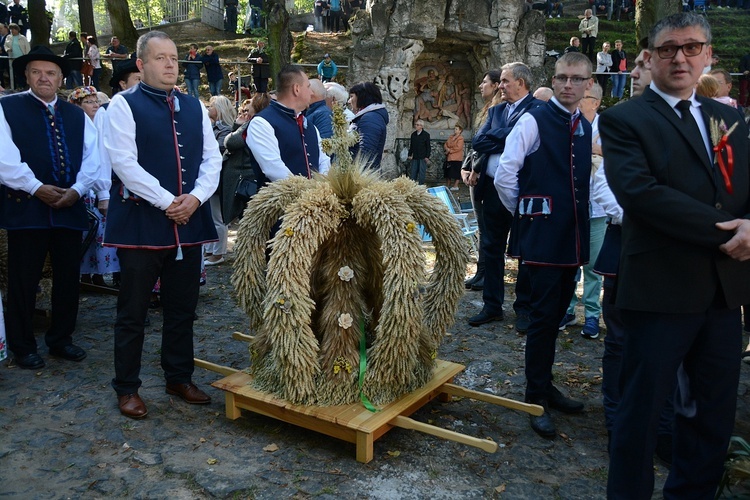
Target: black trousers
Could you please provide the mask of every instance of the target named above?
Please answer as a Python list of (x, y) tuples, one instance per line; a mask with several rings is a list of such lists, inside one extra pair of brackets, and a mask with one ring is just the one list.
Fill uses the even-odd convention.
[(160, 298), (163, 309), (163, 322), (161, 352), (161, 363), (167, 383), (190, 383), (194, 369), (193, 354), (193, 321), (199, 295), (200, 263), (202, 256), (201, 245), (182, 248), (183, 260), (176, 260), (177, 249), (160, 250), (117, 249), (121, 268), (121, 283), (117, 306), (117, 316), (114, 332), (115, 345), (114, 350), (115, 377), (111, 384), (119, 396), (136, 392), (141, 385), (139, 377), (144, 340), (144, 326), (152, 290), (157, 278), (161, 278)]
[(491, 314), (501, 314), (504, 301), (504, 290), (505, 254), (508, 236), (513, 216), (503, 205), (490, 177), (477, 187), (482, 191), (480, 199), (481, 208), (483, 215), (480, 221), (480, 237), (481, 250), (484, 259), (485, 271), (483, 294), (484, 310)]
[(534, 402), (548, 398), (552, 387), (552, 368), (554, 361), (556, 340), (559, 333), (559, 325), (566, 311), (575, 290), (576, 267), (560, 267), (530, 265), (526, 266), (531, 287), (530, 302), (531, 307), (530, 324), (527, 334), (525, 357), (525, 373), (527, 381), (526, 400)]
[(581, 52), (587, 56), (591, 60), (594, 65), (596, 64), (596, 37), (588, 36), (581, 39)]
[(18, 357), (37, 352), (37, 344), (33, 332), (32, 322), (35, 309), (37, 288), (40, 280), (47, 253), (49, 252), (53, 271), (53, 286), (51, 296), (51, 321), (49, 330), (45, 333), (45, 341), (48, 347), (57, 348), (72, 344), (72, 334), (75, 328), (78, 309), (80, 262), (82, 231), (69, 229), (56, 228), (48, 229), (8, 230), (8, 272), (7, 321), (6, 328), (8, 348)]
[(664, 489), (664, 499), (713, 498), (722, 473), (728, 445), (734, 424), (740, 365), (736, 357), (741, 348), (741, 319), (739, 309), (710, 307), (706, 312), (673, 314), (623, 310), (624, 348), (620, 378), (621, 399), (615, 419), (611, 445), (608, 485), (608, 499), (651, 499), (654, 485), (653, 456), (660, 413), (668, 393), (673, 390), (676, 381), (673, 462)]

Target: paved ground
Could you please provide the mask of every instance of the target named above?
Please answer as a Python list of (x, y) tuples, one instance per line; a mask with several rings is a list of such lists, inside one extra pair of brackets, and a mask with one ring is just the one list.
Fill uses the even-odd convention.
[[(554, 441), (541, 439), (529, 429), (525, 414), (465, 399), (447, 403), (431, 402), (413, 418), (478, 437), (489, 437), (501, 444), (495, 454), (410, 431), (394, 429), (375, 443), (375, 459), (367, 465), (354, 461), (355, 446), (245, 411), (236, 422), (224, 418), (223, 393), (208, 386), (221, 376), (198, 368), (193, 379), (214, 398), (209, 406), (193, 407), (165, 394), (159, 360), (161, 311), (151, 311), (143, 363), (141, 395), (149, 407), (149, 417), (139, 422), (120, 416), (111, 386), (114, 296), (82, 294), (76, 341), (89, 352), (87, 359), (78, 364), (47, 357), (46, 347), (40, 348), (48, 367), (36, 372), (0, 365), (0, 496), (11, 498), (265, 498), (296, 497), (397, 499), (436, 498), (550, 498), (579, 499), (604, 497), (607, 465), (606, 442), (600, 396), (602, 342), (582, 340), (579, 327), (570, 327), (560, 336), (555, 373), (558, 385), (587, 404), (586, 413), (576, 416), (554, 415), (560, 434)], [(457, 384), (517, 399), (523, 399), (523, 339), (512, 328), (513, 312), (509, 309), (506, 322), (470, 329), (465, 320), (482, 306), (479, 292), (467, 292), (460, 304), (456, 322), (440, 351), (441, 358), (467, 365)], [(209, 269), (208, 285), (202, 288), (195, 331), (197, 357), (239, 369), (248, 366), (247, 344), (230, 339), (233, 331), (246, 331), (246, 319), (231, 297), (230, 264)], [(743, 366), (736, 434), (748, 436), (750, 366)], [(668, 470), (656, 463), (657, 487), (662, 485)], [(514, 272), (506, 277), (510, 294)], [(273, 443), (277, 451), (263, 451)]]

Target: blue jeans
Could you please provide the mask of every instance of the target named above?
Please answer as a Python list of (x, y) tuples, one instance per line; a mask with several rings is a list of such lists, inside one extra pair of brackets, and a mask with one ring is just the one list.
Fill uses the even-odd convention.
[(196, 98), (199, 98), (198, 88), (200, 81), (199, 79), (187, 79), (186, 77), (185, 82), (186, 86), (188, 95), (190, 95)]
[(66, 88), (70, 90), (83, 85), (82, 73), (78, 70), (71, 70), (66, 78)]
[(100, 68), (95, 68), (92, 75), (91, 80), (91, 85), (95, 87), (98, 91), (100, 91), (99, 80), (101, 73), (102, 69)]
[(611, 96), (620, 99), (624, 96), (623, 95), (626, 79), (626, 74), (613, 74), (612, 77), (613, 87)]
[(424, 159), (412, 159), (411, 164), (409, 178), (421, 184), (425, 184), (426, 168), (426, 163)]
[[(599, 298), (602, 280), (601, 276), (593, 272), (594, 265), (596, 261), (603, 242), (606, 226), (606, 217), (590, 218), (590, 255), (589, 264), (582, 267), (584, 284), (581, 300), (585, 308), (585, 318), (594, 317), (598, 319), (601, 313), (601, 306)], [(575, 307), (578, 301), (578, 297), (574, 294), (567, 311), (568, 314), (575, 314)]]
[(210, 82), (209, 80), (209, 87), (210, 93), (213, 97), (219, 95), (223, 85), (223, 79), (221, 79), (215, 82)]

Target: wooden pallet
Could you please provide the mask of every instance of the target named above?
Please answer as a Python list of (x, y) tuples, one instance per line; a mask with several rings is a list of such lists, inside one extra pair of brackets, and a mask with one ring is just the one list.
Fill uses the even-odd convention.
[(437, 359), (432, 379), (421, 388), (381, 408), (375, 413), (369, 411), (361, 404), (322, 407), (295, 405), (255, 389), (251, 385), (252, 377), (246, 373), (219, 366), (200, 360), (195, 360), (198, 366), (229, 375), (211, 385), (225, 391), (226, 416), (233, 420), (241, 417), (241, 409), (247, 410), (356, 444), (356, 459), (365, 464), (373, 459), (373, 442), (394, 427), (411, 429), (481, 448), (487, 452), (497, 451), (497, 444), (491, 440), (480, 439), (420, 422), (407, 417), (430, 401), (438, 397), (444, 400), (450, 400), (450, 395), (458, 395), (493, 403), (538, 415), (542, 414), (543, 408), (459, 387), (450, 383), (455, 375), (464, 369), (463, 365)]

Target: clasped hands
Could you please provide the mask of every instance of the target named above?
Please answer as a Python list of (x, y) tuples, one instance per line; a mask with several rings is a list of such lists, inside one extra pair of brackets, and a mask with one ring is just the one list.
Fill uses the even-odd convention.
[(462, 179), (465, 185), (470, 186), (476, 186), (478, 180), (479, 174), (478, 174), (472, 170), (462, 170), (461, 173)]
[(719, 246), (720, 250), (732, 258), (739, 261), (745, 261), (750, 259), (750, 220), (746, 219), (736, 219), (715, 224), (718, 229), (726, 231), (731, 231), (735, 234), (730, 240)]
[(200, 205), (200, 201), (193, 195), (189, 194), (184, 194), (175, 198), (172, 203), (165, 212), (166, 216), (180, 226), (187, 224), (191, 215), (197, 210)]
[(77, 191), (71, 188), (64, 188), (52, 185), (45, 184), (38, 188), (34, 195), (47, 205), (53, 208), (58, 209), (66, 208), (72, 206), (80, 197)]

